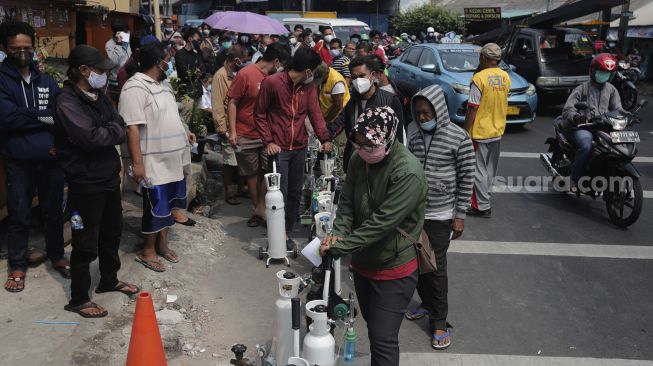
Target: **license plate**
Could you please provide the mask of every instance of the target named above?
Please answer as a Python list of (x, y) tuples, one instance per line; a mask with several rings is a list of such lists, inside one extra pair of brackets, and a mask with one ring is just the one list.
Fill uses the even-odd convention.
[(615, 143), (636, 143), (640, 142), (640, 140), (639, 135), (637, 131), (621, 131), (617, 132), (612, 132), (610, 133), (612, 142)]
[(520, 108), (516, 106), (508, 106), (507, 113), (509, 115), (519, 115), (520, 113)]

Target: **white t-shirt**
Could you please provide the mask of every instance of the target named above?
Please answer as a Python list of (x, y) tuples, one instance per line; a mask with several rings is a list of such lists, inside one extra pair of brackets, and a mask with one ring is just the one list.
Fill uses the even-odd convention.
[(138, 125), (140, 134), (140, 144), (146, 175), (151, 181), (153, 185), (161, 185), (184, 180), (183, 167), (190, 164), (190, 147), (188, 143), (187, 134), (182, 123), (173, 93), (167, 83), (160, 83), (142, 73), (137, 73), (125, 83), (121, 93), (119, 105), (119, 112), (128, 126)]
[(345, 94), (345, 86), (344, 82), (337, 82), (332, 89), (330, 94), (333, 95)]
[(203, 93), (200, 105), (201, 110), (202, 109), (211, 109), (212, 107), (211, 94), (203, 85)]

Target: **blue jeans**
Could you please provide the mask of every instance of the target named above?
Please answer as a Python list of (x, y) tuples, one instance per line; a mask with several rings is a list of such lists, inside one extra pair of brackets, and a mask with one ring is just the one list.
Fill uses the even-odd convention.
[(589, 130), (579, 129), (573, 132), (573, 136), (577, 149), (575, 159), (572, 165), (571, 179), (576, 182), (584, 175), (587, 166), (591, 157), (592, 147), (593, 135)]
[(31, 218), (32, 200), (36, 191), (38, 191), (39, 205), (45, 219), (46, 227), (45, 239), (47, 256), (53, 263), (64, 257), (63, 227), (63, 207), (64, 175), (56, 161), (24, 161), (5, 158), (7, 186), (7, 203), (9, 223), (7, 236), (8, 256), (8, 263), (11, 270), (26, 270), (27, 264), (25, 257), (28, 246), (28, 240)]

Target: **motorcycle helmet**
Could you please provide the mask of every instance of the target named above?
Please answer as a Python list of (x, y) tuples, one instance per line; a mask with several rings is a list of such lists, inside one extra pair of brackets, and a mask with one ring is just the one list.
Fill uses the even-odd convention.
[(606, 53), (601, 53), (595, 57), (591, 62), (590, 69), (590, 76), (596, 83), (600, 84), (604, 84), (612, 79), (617, 70), (617, 61), (616, 57), (610, 54)]
[(606, 43), (609, 48), (615, 48), (617, 45), (617, 37), (611, 34), (606, 37)]
[(427, 30), (427, 35), (429, 36), (433, 36), (435, 35), (435, 31), (433, 27), (428, 27)]

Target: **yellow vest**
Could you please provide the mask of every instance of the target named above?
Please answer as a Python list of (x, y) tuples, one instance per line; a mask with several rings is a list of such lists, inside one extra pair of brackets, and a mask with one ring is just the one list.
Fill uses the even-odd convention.
[(327, 78), (326, 83), (322, 85), (319, 96), (319, 100), (321, 111), (325, 117), (327, 113), (330, 108), (331, 108), (333, 101), (330, 93), (333, 88), (338, 82), (342, 82), (344, 86), (345, 90), (343, 104), (339, 109), (340, 114), (350, 99), (350, 95), (348, 87), (344, 77), (337, 71), (330, 67)]
[(508, 95), (511, 84), (510, 76), (500, 68), (488, 68), (475, 74), (471, 81), (481, 90), (481, 99), (471, 133), (472, 140), (481, 140), (499, 137), (503, 135), (505, 130), (508, 105)]

